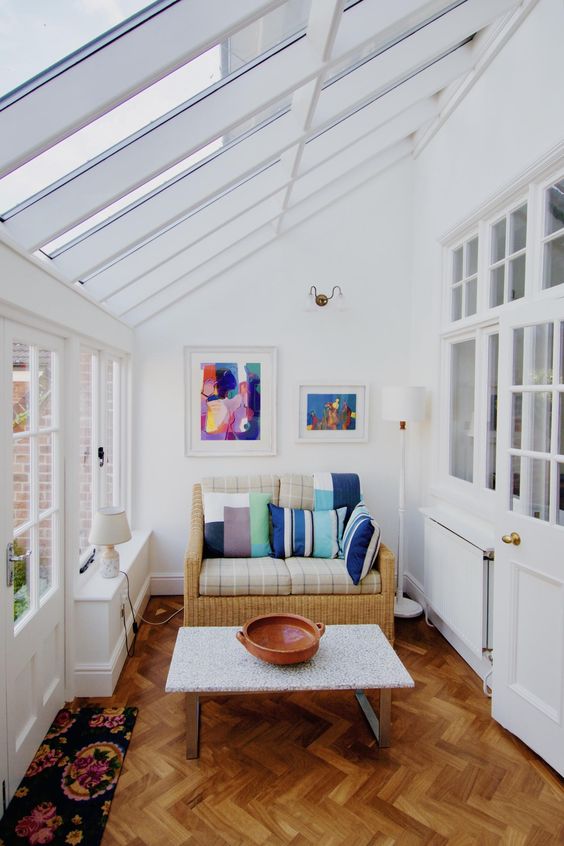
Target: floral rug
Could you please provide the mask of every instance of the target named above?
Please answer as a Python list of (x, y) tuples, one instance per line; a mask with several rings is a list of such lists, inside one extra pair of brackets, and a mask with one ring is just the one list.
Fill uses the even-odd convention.
[(131, 707), (119, 708), (85, 707), (77, 710), (62, 709), (58, 713), (0, 822), (0, 846), (23, 846), (39, 844), (64, 844), (68, 846), (98, 846), (101, 841), (113, 797), (139, 709)]

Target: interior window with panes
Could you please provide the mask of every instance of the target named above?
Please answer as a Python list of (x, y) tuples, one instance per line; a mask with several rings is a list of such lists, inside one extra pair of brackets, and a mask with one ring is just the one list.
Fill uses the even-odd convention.
[(564, 282), (564, 178), (553, 185), (546, 191), (545, 198), (544, 232), (543, 243), (543, 266), (542, 285), (544, 289), (551, 288)]
[(478, 237), (474, 236), (452, 251), (451, 278), (451, 320), (455, 321), (476, 314), (477, 308), (477, 283), (478, 261)]
[(490, 260), (489, 273), (490, 289), (489, 304), (491, 308), (523, 297), (525, 292), (526, 247), (527, 225), (527, 204), (525, 203), (518, 208), (508, 213), (494, 223), (490, 229)]

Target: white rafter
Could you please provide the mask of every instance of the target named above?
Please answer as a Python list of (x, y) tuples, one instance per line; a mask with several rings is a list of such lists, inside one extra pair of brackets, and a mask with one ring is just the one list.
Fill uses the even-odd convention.
[[(70, 281), (83, 280), (84, 290), (132, 325), (138, 325), (271, 242), (275, 238), (423, 146), (472, 81), (474, 69), (493, 55), (535, 0), (528, 0), (515, 12), (519, 0), (364, 0), (343, 11), (347, 0), (312, 0), (306, 37), (298, 37), (177, 108), (13, 209), (0, 228), (31, 253), (61, 236), (61, 246), (53, 252), (52, 265)], [(237, 35), (237, 30), (283, 4), (284, 0), (206, 0), (161, 0), (0, 102), (0, 177), (211, 47)], [(212, 143), (218, 147), (184, 173), (169, 175), (168, 170)], [(124, 208), (94, 226), (89, 219), (118, 200)], [(266, 109), (279, 109), (278, 115), (253, 128), (252, 121)], [(142, 187), (158, 176), (170, 180), (143, 194)], [(69, 233), (80, 223), (85, 230), (72, 241)]]

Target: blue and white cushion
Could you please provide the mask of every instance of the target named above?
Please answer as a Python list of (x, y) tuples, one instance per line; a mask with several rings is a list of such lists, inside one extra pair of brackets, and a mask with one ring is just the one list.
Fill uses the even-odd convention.
[(293, 556), (327, 558), (336, 558), (340, 555), (346, 508), (335, 509), (323, 511), (311, 511), (299, 509), (282, 508), (269, 504), (273, 529), (273, 553), (276, 558), (287, 558)]
[(345, 506), (347, 510), (345, 524), (347, 523), (354, 508), (361, 500), (360, 480), (358, 474), (348, 473), (324, 473), (314, 473), (314, 510), (323, 510), (336, 509)]
[(343, 538), (343, 548), (346, 568), (354, 584), (357, 585), (368, 573), (374, 564), (380, 547), (381, 535), (380, 527), (373, 519), (366, 507), (361, 503), (354, 508), (345, 530)]

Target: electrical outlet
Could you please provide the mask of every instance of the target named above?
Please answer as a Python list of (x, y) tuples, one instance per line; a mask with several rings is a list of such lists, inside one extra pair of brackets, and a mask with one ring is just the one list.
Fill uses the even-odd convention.
[(125, 605), (122, 600), (120, 610), (120, 614), (123, 619), (125, 616)]

